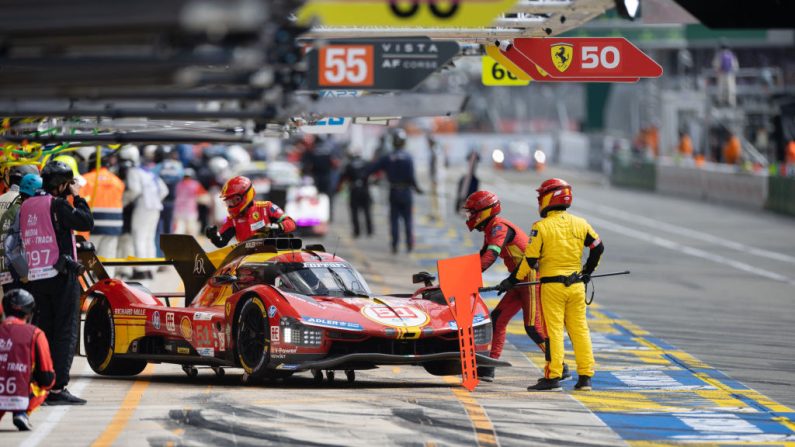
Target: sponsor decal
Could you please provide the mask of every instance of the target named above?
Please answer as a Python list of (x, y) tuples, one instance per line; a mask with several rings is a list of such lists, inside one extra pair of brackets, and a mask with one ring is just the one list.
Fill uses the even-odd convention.
[(176, 332), (175, 322), (175, 318), (174, 313), (170, 312), (169, 312), (167, 313), (166, 314), (166, 329), (170, 332)]
[(187, 340), (192, 340), (192, 332), (193, 332), (191, 320), (187, 316), (183, 316), (181, 320), (180, 327), (180, 331), (182, 336)]
[(366, 317), (371, 320), (384, 325), (396, 327), (421, 327), (428, 323), (429, 319), (428, 315), (424, 312), (414, 307), (405, 305), (388, 306), (384, 305), (370, 305), (363, 308), (361, 312)]
[(227, 316), (231, 315), (232, 307), (231, 302), (227, 301), (225, 305), (225, 312), (226, 316)]
[(117, 308), (113, 310), (115, 315), (126, 315), (143, 316), (147, 315), (145, 309), (139, 308)]
[(152, 326), (157, 330), (159, 330), (161, 326), (160, 314), (159, 311), (155, 311), (152, 315)]
[(262, 228), (266, 225), (264, 221), (258, 221), (260, 222), (256, 222), (250, 225), (250, 229), (253, 231), (255, 231)]
[(261, 216), (259, 212), (258, 211), (254, 211), (252, 214), (252, 217), (254, 221), (259, 220)]
[(190, 354), (190, 349), (186, 347), (177, 347), (177, 353), (180, 354)]
[(268, 309), (268, 316), (269, 318), (273, 318), (276, 314), (277, 313), (277, 309), (275, 305), (271, 305)]
[(573, 45), (569, 43), (559, 43), (550, 47), (552, 61), (555, 68), (561, 72), (565, 72), (571, 64), (573, 53)]
[(271, 342), (279, 342), (280, 340), (280, 329), (278, 326), (274, 326), (270, 328)]
[(308, 268), (324, 268), (328, 267), (333, 268), (347, 268), (348, 266), (344, 263), (337, 263), (331, 262), (325, 263), (311, 262), (303, 263), (303, 267)]
[(348, 322), (340, 321), (309, 317), (302, 320), (305, 322), (314, 325), (338, 329), (342, 329), (358, 331), (362, 331), (363, 329), (361, 325), (357, 323)]
[(219, 332), (220, 333), (216, 333), (217, 343), (217, 344), (219, 351), (225, 351), (225, 338), (224, 334)]
[(297, 348), (295, 347), (291, 348), (275, 347), (273, 348), (272, 349), (272, 353), (275, 354), (293, 354), (297, 353)]
[(288, 364), (280, 363), (276, 368), (276, 369), (285, 370), (293, 370), (298, 369), (299, 365), (297, 364)]
[(198, 252), (194, 258), (194, 263), (193, 274), (197, 276), (202, 275), (206, 275), (206, 272), (204, 259)]
[(212, 313), (208, 312), (195, 312), (193, 316), (193, 319), (197, 321), (210, 321), (212, 318)]
[(534, 229), (532, 229), (530, 235), (532, 237), (534, 237), (538, 235), (538, 230)]
[(130, 350), (133, 352), (138, 352), (138, 342), (137, 340), (132, 342)]
[[(473, 325), (479, 325), (487, 322), (491, 320), (487, 318), (482, 314), (478, 314), (473, 317)], [(449, 328), (453, 330), (457, 330), (458, 328), (456, 321), (452, 320), (454, 321), (449, 321), (448, 324)]]
[(196, 349), (197, 353), (201, 356), (208, 357), (213, 357), (215, 352), (213, 348), (210, 348), (207, 347), (203, 348), (198, 348)]

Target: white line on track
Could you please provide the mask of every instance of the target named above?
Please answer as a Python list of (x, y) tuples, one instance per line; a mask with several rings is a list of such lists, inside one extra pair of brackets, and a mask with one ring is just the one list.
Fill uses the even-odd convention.
[[(66, 406), (48, 407), (44, 410), (49, 412), (47, 418), (40, 424), (34, 427), (34, 431), (31, 436), (24, 440), (18, 447), (35, 447), (48, 436), (70, 409), (71, 405), (64, 405)], [(86, 378), (82, 378), (73, 382), (73, 386), (70, 387), (70, 392), (76, 395), (80, 395), (90, 379)]]
[(692, 238), (698, 240), (711, 243), (739, 251), (743, 253), (771, 259), (784, 262), (795, 264), (795, 257), (773, 251), (753, 247), (707, 233), (668, 223), (611, 207), (602, 205), (597, 205), (590, 202), (578, 199), (578, 205), (584, 209), (592, 211), (615, 218), (636, 223), (658, 230), (666, 231), (670, 233)]
[[(608, 220), (594, 216), (584, 215), (588, 220), (596, 226), (617, 232), (623, 235), (637, 239), (681, 253), (729, 266), (741, 271), (795, 286), (795, 281), (786, 276), (723, 256), (664, 238)], [(500, 196), (511, 201), (526, 205), (527, 199), (509, 191), (501, 191)]]

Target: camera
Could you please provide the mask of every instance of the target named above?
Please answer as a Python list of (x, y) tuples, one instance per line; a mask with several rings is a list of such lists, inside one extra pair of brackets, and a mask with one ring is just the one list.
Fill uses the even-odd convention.
[(62, 255), (54, 265), (53, 268), (60, 273), (64, 274), (69, 273), (73, 273), (77, 276), (81, 276), (85, 271), (85, 267), (81, 264), (68, 255)]

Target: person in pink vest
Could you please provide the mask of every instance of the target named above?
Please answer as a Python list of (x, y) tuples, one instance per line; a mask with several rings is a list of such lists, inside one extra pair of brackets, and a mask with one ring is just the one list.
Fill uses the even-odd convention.
[(208, 192), (196, 178), (195, 171), (191, 168), (185, 168), (183, 179), (176, 185), (173, 218), (174, 225), (173, 232), (179, 234), (198, 235), (200, 230), (198, 205), (201, 200), (205, 204), (209, 198)]
[(23, 289), (14, 289), (5, 293), (2, 301), (5, 318), (0, 324), (0, 380), (4, 385), (0, 391), (0, 420), (8, 410), (13, 413), (13, 423), (21, 432), (33, 429), (28, 416), (46, 400), (47, 392), (54, 384), (55, 376), (47, 339), (39, 328), (29, 324), (35, 305), (34, 297)]
[[(27, 275), (20, 274), (21, 278), (28, 277), (24, 287), (36, 298), (37, 310), (32, 322), (43, 330), (50, 344), (56, 376), (55, 384), (47, 399), (47, 405), (62, 405), (85, 404), (85, 400), (72, 395), (66, 388), (70, 378), (70, 371), (76, 347), (79, 330), (79, 308), (80, 286), (78, 280), (82, 267), (77, 261), (74, 231), (92, 231), (94, 224), (94, 219), (86, 201), (78, 195), (80, 188), (74, 177), (72, 169), (65, 163), (51, 160), (41, 171), (44, 193), (27, 199), (22, 205), (17, 222), (27, 260)], [(71, 195), (73, 204), (67, 200)]]

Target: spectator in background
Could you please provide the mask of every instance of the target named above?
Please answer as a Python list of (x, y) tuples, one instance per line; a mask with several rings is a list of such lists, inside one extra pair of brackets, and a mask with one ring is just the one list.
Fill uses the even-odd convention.
[(785, 174), (789, 176), (795, 175), (795, 139), (788, 142), (786, 148), (785, 159), (786, 165)]
[(692, 139), (686, 131), (682, 130), (679, 133), (679, 138), (677, 151), (679, 156), (685, 158), (691, 158), (693, 155), (693, 148)]
[(368, 164), (361, 156), (357, 148), (349, 153), (349, 160), (343, 169), (338, 188), (347, 183), (349, 196), (350, 216), (353, 227), (353, 237), (358, 238), (361, 233), (359, 215), (363, 213), (367, 235), (371, 237), (373, 233), (372, 216), (372, 200), (369, 189), (369, 184), (367, 172)]
[(480, 159), (479, 155), (475, 150), (471, 150), (467, 157), (468, 166), (467, 171), (458, 181), (456, 198), (454, 206), (454, 213), (463, 213), (463, 205), (465, 200), (473, 193), (479, 190), (479, 179), (476, 174), (476, 169)]
[(741, 144), (740, 140), (737, 136), (732, 134), (724, 145), (723, 147), (722, 158), (723, 162), (727, 164), (734, 165), (738, 164), (740, 160), (741, 156)]
[(713, 68), (716, 72), (718, 84), (718, 100), (720, 104), (727, 105), (732, 107), (736, 106), (736, 74), (739, 68), (739, 64), (736, 56), (728, 47), (724, 42), (713, 58), (712, 64)]
[(158, 255), (160, 254), (159, 239), (159, 234), (167, 234), (173, 232), (172, 223), (176, 186), (182, 179), (184, 175), (184, 168), (182, 163), (179, 159), (179, 153), (169, 146), (159, 146), (155, 153), (155, 158), (156, 164), (152, 171), (156, 175), (161, 178), (168, 188), (168, 194), (162, 202), (163, 208), (160, 215), (158, 230), (156, 234), (156, 243)]
[(417, 184), (412, 156), (405, 149), (407, 137), (404, 129), (393, 129), (392, 136), (393, 152), (376, 161), (368, 171), (368, 175), (383, 170), (389, 182), (390, 190), (389, 194), (390, 214), (391, 245), (392, 253), (397, 254), (399, 240), (399, 221), (403, 220), (405, 232), (407, 253), (414, 249), (413, 226), (413, 191), (422, 195), (422, 191)]
[(174, 233), (181, 234), (187, 234), (195, 236), (199, 234), (199, 202), (207, 203), (209, 198), (207, 190), (204, 187), (196, 178), (195, 171), (191, 168), (185, 168), (183, 179), (177, 184), (175, 192), (174, 221)]
[(315, 185), (319, 193), (326, 194), (329, 198), (329, 220), (333, 221), (333, 199), (335, 183), (335, 171), (339, 166), (340, 162), (334, 153), (335, 149), (333, 141), (329, 139), (322, 139), (316, 138), (313, 144), (308, 144), (301, 158), (301, 170), (303, 175), (312, 177)]
[(429, 217), (433, 220), (442, 220), (442, 213), (445, 208), (444, 202), (445, 192), (445, 155), (441, 145), (435, 139), (432, 134), (428, 133), (427, 138), (428, 146), (430, 154), (429, 161), (429, 173), (431, 185), (431, 208)]
[[(162, 200), (168, 195), (168, 188), (162, 179), (151, 173), (140, 168), (140, 152), (136, 146), (128, 145), (121, 149), (119, 157), (128, 163), (125, 176), (126, 188), (123, 197), (124, 204), (132, 207), (131, 214), (131, 240), (134, 256), (141, 258), (154, 258), (156, 254), (156, 234), (161, 212), (163, 208)], [(133, 270), (132, 279), (153, 279), (152, 271), (144, 267), (139, 267)]]
[[(111, 150), (103, 150), (100, 154), (100, 168), (96, 170), (97, 153), (93, 151), (89, 157), (88, 164), (89, 171), (83, 177), (87, 183), (80, 189), (80, 196), (85, 198), (91, 209), (95, 222), (90, 238), (95, 247), (97, 256), (112, 258), (117, 256), (118, 246), (123, 227), (123, 195), (125, 188), (124, 182), (117, 176), (108, 170), (108, 166), (112, 165)], [(115, 272), (114, 267), (106, 267), (109, 276), (113, 277)]]

